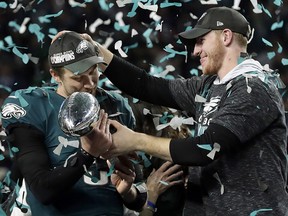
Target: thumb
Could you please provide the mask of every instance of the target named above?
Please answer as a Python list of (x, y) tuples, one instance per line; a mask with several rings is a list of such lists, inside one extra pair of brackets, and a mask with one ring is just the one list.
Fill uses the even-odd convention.
[(113, 126), (117, 129), (120, 129), (121, 125), (122, 126), (119, 122), (115, 120), (109, 119), (109, 124)]

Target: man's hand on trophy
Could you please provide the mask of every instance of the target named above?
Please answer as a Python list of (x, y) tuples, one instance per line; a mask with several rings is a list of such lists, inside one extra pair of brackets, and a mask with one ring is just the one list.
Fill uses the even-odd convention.
[(81, 147), (87, 152), (95, 157), (97, 157), (102, 154), (108, 151), (112, 144), (112, 136), (109, 130), (108, 117), (107, 113), (104, 112), (104, 110), (100, 110), (100, 112), (99, 119), (95, 122), (89, 126), (93, 128), (92, 129), (88, 134), (81, 136)]
[(119, 121), (109, 119), (110, 128), (113, 128), (112, 139), (113, 137), (113, 145), (108, 149), (110, 150), (101, 155), (103, 157), (108, 159), (112, 158), (116, 156), (128, 154), (136, 149), (139, 139), (139, 134), (118, 122)]

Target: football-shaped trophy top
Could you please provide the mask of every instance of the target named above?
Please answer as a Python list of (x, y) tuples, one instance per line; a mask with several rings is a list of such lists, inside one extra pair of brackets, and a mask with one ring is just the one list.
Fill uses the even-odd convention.
[(97, 120), (99, 114), (100, 106), (96, 98), (92, 94), (85, 92), (75, 92), (64, 100), (60, 108), (58, 115), (58, 121), (61, 129), (65, 133), (71, 136), (82, 136), (90, 132), (91, 128), (91, 124)]

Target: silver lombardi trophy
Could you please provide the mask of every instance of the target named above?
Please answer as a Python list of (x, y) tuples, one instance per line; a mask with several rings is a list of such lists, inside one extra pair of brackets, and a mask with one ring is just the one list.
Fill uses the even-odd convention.
[(86, 134), (90, 132), (91, 128), (91, 124), (97, 120), (99, 114), (100, 106), (96, 98), (92, 94), (85, 92), (75, 92), (64, 100), (60, 108), (58, 115), (58, 120), (60, 127), (64, 133), (73, 136), (81, 136)]

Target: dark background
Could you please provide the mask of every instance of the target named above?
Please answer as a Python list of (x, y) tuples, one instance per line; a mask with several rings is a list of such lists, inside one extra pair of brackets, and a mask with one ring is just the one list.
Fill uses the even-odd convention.
[[(17, 1), (18, 10), (9, 5), (16, 2), (13, 0), (2, 2), (7, 3), (7, 7), (0, 7), (0, 84), (8, 86), (14, 90), (34, 85), (40, 85), (50, 81), (49, 68), (47, 62), (47, 53), (51, 39), (49, 35), (56, 35), (52, 31), (60, 31), (66, 29), (89, 33), (94, 39), (103, 44), (109, 36), (114, 40), (108, 48), (118, 55), (118, 51), (114, 49), (114, 43), (120, 39), (123, 43), (122, 47), (128, 56), (129, 61), (150, 71), (152, 65), (160, 71), (165, 69), (168, 64), (177, 68), (166, 78), (171, 78), (179, 76), (188, 77), (195, 75), (194, 71), (200, 73), (198, 61), (186, 61), (184, 55), (177, 55), (162, 62), (159, 61), (169, 54), (164, 49), (168, 44), (172, 45), (174, 50), (178, 52), (185, 52), (185, 47), (179, 42), (177, 34), (183, 31), (189, 26), (194, 26), (196, 22), (189, 14), (193, 14), (199, 18), (206, 9), (217, 5), (203, 4), (197, 0), (186, 0), (178, 1), (174, 0), (164, 1), (151, 0), (141, 1), (143, 4), (154, 3), (158, 5), (157, 15), (161, 17), (162, 31), (156, 31), (155, 28), (157, 23), (149, 17), (151, 11), (145, 10), (139, 7), (135, 10), (136, 14), (131, 17), (129, 12), (134, 11), (132, 3), (119, 8), (115, 1), (87, 1), (84, 7), (70, 5), (72, 1), (54, 0)], [(288, 85), (288, 71), (283, 59), (288, 61), (287, 49), (288, 27), (287, 18), (288, 12), (287, 1), (276, 1), (272, 0), (258, 1), (268, 12), (254, 13), (252, 3), (248, 0), (243, 0), (240, 4), (240, 11), (247, 19), (255, 30), (254, 37), (248, 48), (248, 52), (255, 54), (254, 58), (263, 64), (269, 64), (270, 68), (277, 69), (284, 83)], [(127, 32), (115, 28), (116, 16), (117, 12), (122, 12)], [(12, 52), (15, 47), (23, 54), (30, 53), (35, 59), (27, 63)], [(104, 21), (111, 20), (110, 24), (103, 24), (97, 27), (94, 33), (89, 32), (89, 27), (98, 17)], [(26, 16), (30, 18), (25, 32), (20, 34), (14, 23), (20, 26)], [(43, 37), (40, 41), (34, 33), (29, 30), (29, 26), (37, 24)], [(218, 0), (218, 6), (232, 7), (233, 0)], [(47, 22), (41, 23), (39, 18), (47, 15), (56, 14), (63, 10), (62, 15), (54, 17), (50, 16)], [(151, 43), (149, 47), (143, 34), (149, 28), (153, 29), (150, 35)], [(283, 22), (283, 27), (271, 30), (272, 23)], [(180, 6), (161, 7), (164, 2), (182, 4)], [(261, 39), (263, 38), (271, 42), (272, 46), (268, 46)], [(6, 40), (10, 35), (14, 44), (8, 44)], [(274, 52), (275, 56), (269, 60), (267, 53)], [(132, 28), (137, 31), (138, 35), (131, 37)], [(282, 2), (279, 7), (276, 2)], [(286, 103), (286, 93), (283, 97)], [(78, 3), (86, 2), (83, 0)]]

